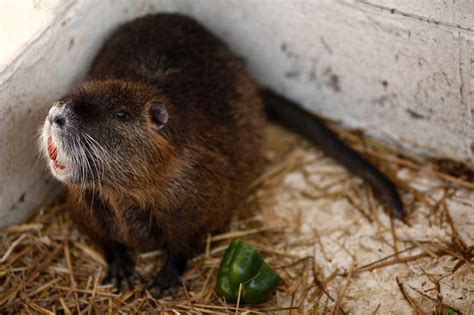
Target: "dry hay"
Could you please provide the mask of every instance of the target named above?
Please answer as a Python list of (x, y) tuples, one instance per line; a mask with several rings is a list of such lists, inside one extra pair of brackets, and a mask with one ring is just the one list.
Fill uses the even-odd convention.
[[(471, 173), (464, 172), (463, 168), (449, 166), (450, 175), (439, 167), (446, 164), (422, 158), (409, 157), (366, 138), (356, 131), (335, 130), (355, 149), (362, 152), (395, 180), (403, 195), (407, 210), (406, 223), (394, 221), (387, 216), (369, 188), (305, 141), (272, 125), (268, 130), (269, 140), (265, 149), (268, 162), (264, 174), (254, 183), (253, 192), (234, 219), (227, 233), (207, 237), (205, 253), (191, 261), (183, 278), (183, 285), (174, 292), (174, 298), (169, 295), (157, 300), (147, 294), (140, 296), (141, 285), (136, 285), (136, 290), (117, 293), (109, 286), (99, 285), (106, 266), (103, 259), (78, 233), (71, 224), (64, 206), (40, 207), (26, 223), (9, 228), (1, 234), (0, 257), (0, 313), (66, 313), (106, 313), (110, 314), (166, 311), (172, 313), (242, 313), (250, 310), (254, 313), (377, 314), (430, 314), (473, 313), (474, 278), (473, 273), (474, 216), (473, 207), (474, 186)], [(226, 245), (234, 238), (242, 238), (259, 250), (270, 264), (283, 276), (284, 282), (269, 302), (258, 306), (230, 305), (217, 297), (214, 291), (217, 270)], [(137, 254), (137, 268), (147, 281), (151, 279), (163, 262), (161, 251)]]

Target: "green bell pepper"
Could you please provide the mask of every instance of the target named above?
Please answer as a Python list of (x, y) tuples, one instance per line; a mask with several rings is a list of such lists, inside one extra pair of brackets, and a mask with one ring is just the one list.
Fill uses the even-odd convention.
[(255, 304), (264, 302), (271, 294), (280, 283), (282, 279), (262, 258), (251, 246), (241, 241), (232, 241), (228, 247), (221, 262), (217, 279), (217, 292), (220, 296), (225, 298), (227, 302), (235, 303), (238, 298), (240, 284), (242, 283), (240, 302), (248, 304)]

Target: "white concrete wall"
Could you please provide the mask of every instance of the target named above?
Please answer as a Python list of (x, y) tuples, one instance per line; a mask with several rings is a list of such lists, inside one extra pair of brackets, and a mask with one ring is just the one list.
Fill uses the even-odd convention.
[[(90, 63), (108, 34), (120, 23), (150, 11), (156, 11), (156, 7), (148, 1), (108, 0), (101, 1), (87, 0), (65, 0), (57, 2), (56, 6), (50, 7), (52, 14), (46, 13), (41, 4), (49, 1), (34, 0), (31, 8), (45, 17), (32, 25), (31, 38), (23, 43), (20, 51), (9, 48), (10, 54), (3, 57), (11, 60), (0, 69), (0, 178), (0, 227), (14, 223), (21, 219), (51, 191), (51, 178), (45, 167), (46, 163), (38, 157), (36, 146), (36, 132), (53, 102), (83, 79)], [(7, 25), (9, 30), (2, 30), (0, 34), (8, 31), (14, 32), (17, 27), (15, 21), (21, 24), (21, 19), (12, 19), (13, 24)], [(0, 37), (0, 48), (10, 45), (4, 37)], [(1, 28), (7, 27), (2, 23)], [(5, 11), (1, 14), (10, 14)]]
[(228, 41), (234, 50), (248, 59), (251, 70), (258, 80), (275, 88), (314, 110), (330, 116), (343, 119), (349, 125), (363, 128), (378, 137), (394, 139), (402, 144), (441, 156), (450, 156), (472, 163), (472, 142), (474, 134), (472, 123), (472, 69), (474, 26), (474, 1), (310, 1), (259, 1), (237, 0), (221, 2), (207, 1), (181, 1), (165, 0), (166, 6), (193, 15)]
[(427, 154), (458, 159), (473, 164), (474, 137), (472, 92), (474, 85), (472, 66), (474, 62), (474, 2), (470, 0), (444, 1), (425, 0), (315, 1), (280, 0), (142, 0), (138, 1), (116, 0), (69, 0), (42, 6), (45, 1), (34, 1), (46, 18), (41, 21), (21, 48), (9, 56), (13, 59), (0, 72), (0, 174), (4, 180), (0, 184), (0, 226), (16, 221), (28, 211), (50, 187), (43, 182), (47, 177), (42, 167), (35, 167), (34, 133), (52, 102), (81, 80), (98, 48), (110, 31), (119, 23), (142, 14), (159, 10), (176, 11), (194, 16), (228, 43), (234, 51), (245, 58), (253, 75), (262, 84), (270, 86), (317, 112), (336, 118), (353, 127), (362, 127), (375, 136)]

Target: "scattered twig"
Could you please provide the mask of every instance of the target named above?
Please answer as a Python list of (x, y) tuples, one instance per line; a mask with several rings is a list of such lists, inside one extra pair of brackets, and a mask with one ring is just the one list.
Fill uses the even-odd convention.
[(419, 314), (423, 315), (424, 313), (420, 308), (414, 301), (406, 292), (404, 288), (403, 283), (400, 282), (398, 277), (396, 277), (396, 281), (401, 293), (405, 299), (416, 312), (418, 314)]

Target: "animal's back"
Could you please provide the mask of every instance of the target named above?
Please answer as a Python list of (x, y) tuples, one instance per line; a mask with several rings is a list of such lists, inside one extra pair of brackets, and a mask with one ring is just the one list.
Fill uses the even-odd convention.
[(170, 217), (161, 216), (163, 225), (189, 225), (189, 231), (175, 231), (184, 234), (188, 232), (197, 238), (224, 227), (238, 204), (245, 197), (251, 182), (257, 176), (261, 163), (261, 146), (263, 139), (264, 116), (260, 97), (256, 86), (247, 73), (243, 62), (230, 53), (225, 45), (195, 21), (187, 17), (173, 14), (157, 14), (143, 17), (125, 24), (115, 31), (100, 52), (92, 66), (89, 81), (110, 79), (144, 83), (152, 86), (170, 100), (171, 108), (167, 108), (169, 119), (165, 127), (160, 132), (172, 145), (175, 153), (181, 163), (180, 178), (176, 178), (162, 189), (175, 190), (169, 195), (182, 200), (173, 200), (172, 204), (180, 205), (178, 209), (168, 209)]

